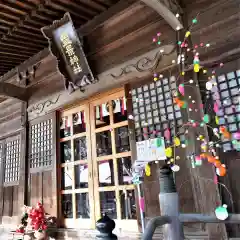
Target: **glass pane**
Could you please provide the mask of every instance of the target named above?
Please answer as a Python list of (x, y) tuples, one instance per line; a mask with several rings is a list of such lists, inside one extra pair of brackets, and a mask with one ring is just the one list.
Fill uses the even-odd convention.
[(60, 124), (60, 138), (68, 137), (71, 136), (71, 124), (69, 120), (69, 117), (67, 116), (62, 118), (61, 117)]
[(77, 134), (79, 133), (86, 132), (86, 129), (85, 112), (83, 111), (75, 113), (72, 115), (73, 125), (73, 134)]
[(81, 188), (88, 188), (88, 166), (87, 164), (84, 164), (80, 165), (75, 165), (75, 187), (76, 189)]
[(115, 219), (117, 218), (116, 206), (116, 202), (115, 191), (108, 191), (106, 192), (100, 192), (100, 207), (101, 215), (107, 214), (110, 218)]
[(122, 191), (121, 189), (120, 194), (121, 207), (122, 215), (122, 219), (137, 219), (136, 209), (135, 196), (134, 190), (126, 190)]
[(82, 160), (86, 160), (87, 158), (87, 150), (86, 137), (80, 137), (82, 138), (78, 138), (74, 139), (74, 159), (75, 161)]
[(90, 218), (90, 209), (89, 198), (89, 194), (87, 193), (77, 193), (76, 196), (76, 212), (77, 218), (81, 218), (85, 219)]
[(119, 185), (125, 185), (132, 184), (131, 179), (131, 169), (132, 165), (131, 161), (131, 157), (123, 157), (125, 158), (121, 158), (117, 159), (118, 169), (118, 175)]
[(98, 162), (98, 167), (99, 185), (101, 187), (110, 186), (114, 186), (114, 173), (113, 160), (108, 160), (104, 161)]
[(105, 131), (103, 132), (97, 133), (96, 136), (97, 155), (98, 157), (102, 156), (111, 155), (112, 153), (111, 135), (111, 132), (109, 131)]
[(115, 99), (117, 100), (112, 100), (113, 112), (114, 123), (116, 123), (124, 121), (128, 119), (127, 114), (126, 102), (126, 98), (124, 97), (125, 98)]
[(95, 128), (98, 128), (106, 126), (110, 124), (110, 120), (109, 107), (109, 103), (108, 102), (95, 107)]
[(129, 135), (128, 128), (127, 126), (123, 126), (125, 127), (116, 128), (115, 131), (115, 136), (116, 148), (116, 152), (118, 153), (130, 151)]
[(71, 160), (71, 141), (65, 141), (67, 142), (63, 142), (60, 144), (61, 158), (61, 163), (63, 163), (70, 162)]
[(67, 195), (62, 195), (62, 211), (64, 218), (73, 218), (72, 203), (72, 194), (65, 194)]
[(73, 174), (72, 170), (72, 166), (66, 166), (66, 167), (61, 169), (62, 173), (61, 176), (61, 180), (62, 190), (72, 190), (72, 174)]

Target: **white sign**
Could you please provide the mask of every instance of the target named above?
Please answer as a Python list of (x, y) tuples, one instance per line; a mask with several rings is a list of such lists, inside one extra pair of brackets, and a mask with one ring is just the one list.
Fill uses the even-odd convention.
[(136, 143), (137, 153), (137, 159), (135, 162), (135, 166), (144, 165), (148, 163), (149, 162), (155, 161), (166, 160), (165, 147), (165, 145), (164, 138), (154, 138), (156, 139), (151, 139), (139, 142)]

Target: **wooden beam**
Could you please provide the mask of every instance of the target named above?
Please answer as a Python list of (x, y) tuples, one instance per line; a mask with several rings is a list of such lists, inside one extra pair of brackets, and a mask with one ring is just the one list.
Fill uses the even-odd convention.
[[(3, 42), (0, 42), (0, 45), (7, 47), (10, 47), (11, 49), (13, 48), (20, 49), (33, 50), (38, 51), (42, 50), (40, 49), (45, 47), (40, 47), (39, 47), (35, 45), (34, 46), (32, 45), (29, 46), (28, 43), (25, 42), (26, 45), (24, 45), (23, 41), (22, 43), (16, 42), (15, 44), (13, 43), (9, 43), (9, 41), (5, 42), (1, 41)], [(17, 43), (19, 44), (16, 44)]]
[(85, 36), (89, 34), (95, 30), (96, 28), (101, 26), (107, 21), (114, 16), (118, 14), (126, 9), (135, 3), (135, 0), (120, 0), (120, 1), (111, 7), (107, 10), (103, 12), (89, 21), (85, 24), (80, 27), (79, 31), (81, 35)]
[(16, 46), (14, 45), (26, 46), (30, 48), (35, 49), (39, 51), (44, 48), (45, 48), (47, 44), (46, 42), (46, 45), (37, 43), (36, 45), (36, 43), (28, 42), (25, 41), (20, 39), (11, 39), (13, 38), (9, 39), (11, 38), (8, 39), (3, 42), (4, 41), (0, 41), (0, 44), (4, 44), (2, 45), (7, 44), (12, 45)]
[(26, 101), (27, 100), (26, 97), (26, 89), (24, 88), (19, 87), (15, 85), (8, 83), (0, 83), (0, 95), (3, 95), (8, 97), (12, 97), (18, 99), (22, 101)]
[(171, 27), (175, 30), (179, 30), (183, 28), (183, 26), (178, 19), (167, 6), (160, 1), (158, 0), (140, 0), (143, 2), (148, 6), (150, 7), (160, 14)]

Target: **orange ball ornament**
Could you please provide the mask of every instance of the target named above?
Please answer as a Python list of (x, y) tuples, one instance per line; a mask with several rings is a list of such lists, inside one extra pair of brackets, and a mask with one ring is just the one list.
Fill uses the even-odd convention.
[(220, 167), (216, 168), (216, 174), (219, 176), (225, 176), (226, 174), (226, 168), (224, 164), (223, 163)]
[(208, 155), (207, 158), (209, 163), (215, 163), (216, 160), (215, 157), (214, 157), (210, 155)]
[(222, 167), (220, 166), (222, 165), (221, 162), (219, 160), (215, 160), (214, 164), (216, 168)]

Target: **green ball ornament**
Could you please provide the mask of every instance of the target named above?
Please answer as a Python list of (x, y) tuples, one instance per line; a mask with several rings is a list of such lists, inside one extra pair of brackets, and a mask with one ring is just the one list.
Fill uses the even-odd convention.
[(220, 206), (215, 209), (215, 214), (217, 218), (217, 219), (222, 220), (226, 220), (228, 217), (227, 205), (225, 204), (221, 206)]

